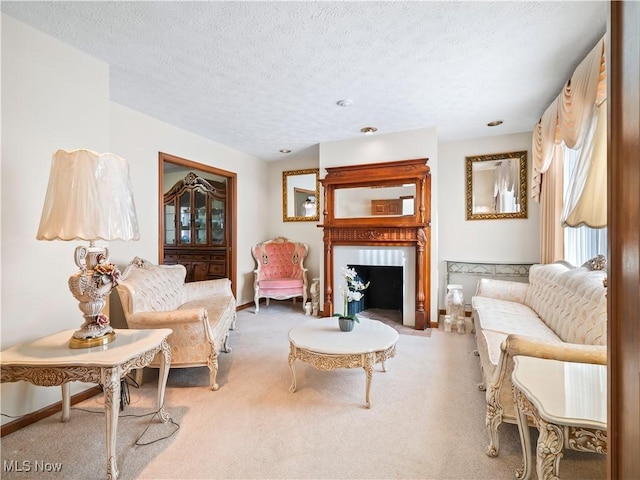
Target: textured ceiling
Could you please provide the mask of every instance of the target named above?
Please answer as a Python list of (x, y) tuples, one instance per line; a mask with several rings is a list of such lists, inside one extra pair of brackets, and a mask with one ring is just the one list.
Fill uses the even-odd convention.
[[(397, 2), (1, 2), (3, 12), (109, 64), (111, 100), (194, 133), (266, 160), (284, 159), (281, 148), (291, 149), (293, 156), (302, 156), (319, 143), (358, 137), (363, 126), (375, 126), (381, 134), (436, 126), (441, 141), (529, 131), (580, 61), (605, 33), (608, 2)], [(501, 118), (505, 124), (489, 129), (485, 123)], [(351, 107), (336, 106), (339, 99), (351, 99)]]

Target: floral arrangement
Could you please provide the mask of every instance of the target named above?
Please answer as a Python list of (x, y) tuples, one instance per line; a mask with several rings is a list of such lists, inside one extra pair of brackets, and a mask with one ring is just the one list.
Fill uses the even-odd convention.
[[(89, 269), (82, 269), (81, 274), (72, 276), (69, 280), (69, 286), (74, 296), (79, 302), (89, 304), (104, 299), (110, 293), (111, 289), (119, 283), (120, 277), (120, 272), (115, 264), (102, 261)], [(97, 328), (102, 329), (109, 328), (109, 319), (103, 312), (93, 316), (91, 322), (92, 325), (97, 324)]]
[(342, 266), (341, 269), (343, 278), (346, 284), (339, 286), (342, 291), (344, 306), (343, 314), (336, 314), (333, 316), (338, 316), (342, 318), (349, 318), (359, 323), (359, 320), (357, 316), (348, 314), (348, 302), (361, 300), (364, 295), (363, 291), (369, 287), (370, 282), (364, 283), (357, 279), (357, 273), (355, 269)]
[(99, 276), (103, 284), (113, 283), (114, 286), (118, 284), (120, 277), (120, 272), (116, 265), (112, 263), (98, 263), (94, 268), (94, 275)]

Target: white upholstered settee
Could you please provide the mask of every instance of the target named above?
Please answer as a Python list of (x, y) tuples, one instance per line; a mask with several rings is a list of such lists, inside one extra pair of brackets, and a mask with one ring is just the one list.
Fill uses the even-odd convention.
[[(155, 265), (137, 256), (124, 271), (116, 288), (121, 301), (128, 328), (142, 329), (159, 328), (170, 328), (174, 331), (168, 338), (168, 343), (171, 348), (171, 368), (207, 366), (210, 372), (210, 386), (212, 390), (217, 390), (218, 355), (220, 351), (231, 352), (228, 345), (229, 331), (235, 329), (236, 313), (236, 302), (231, 289), (230, 279), (220, 279), (185, 283), (186, 269), (181, 265)], [(157, 358), (150, 365), (158, 368)], [(141, 380), (141, 370), (139, 370), (137, 381)]]
[(604, 259), (598, 258), (577, 269), (563, 262), (543, 265), (533, 265), (529, 271), (529, 284), (495, 279), (480, 279), (476, 294), (472, 299), (472, 315), (483, 378), (480, 388), (486, 391), (486, 424), (489, 435), (488, 456), (497, 456), (499, 448), (498, 428), (502, 422), (516, 423), (516, 410), (512, 390), (513, 356), (522, 355), (585, 363), (606, 364), (607, 358), (606, 344), (607, 312)]

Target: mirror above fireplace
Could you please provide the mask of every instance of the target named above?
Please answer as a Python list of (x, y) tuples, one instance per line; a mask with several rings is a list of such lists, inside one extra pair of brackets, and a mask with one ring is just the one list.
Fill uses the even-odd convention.
[(352, 188), (336, 188), (334, 195), (334, 218), (353, 218), (376, 217), (393, 217), (411, 215), (415, 215), (415, 207), (416, 185), (412, 183), (404, 184), (356, 187)]

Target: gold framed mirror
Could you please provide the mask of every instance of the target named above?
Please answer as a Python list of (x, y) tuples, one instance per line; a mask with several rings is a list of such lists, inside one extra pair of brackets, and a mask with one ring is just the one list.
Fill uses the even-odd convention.
[(283, 197), (283, 221), (287, 222), (292, 221), (319, 221), (319, 169), (314, 169), (292, 170), (282, 172)]
[(527, 151), (519, 151), (466, 157), (466, 220), (472, 220), (527, 218)]

